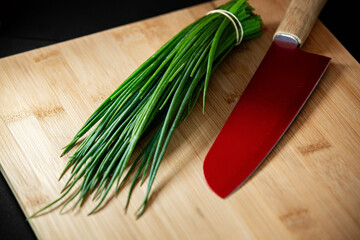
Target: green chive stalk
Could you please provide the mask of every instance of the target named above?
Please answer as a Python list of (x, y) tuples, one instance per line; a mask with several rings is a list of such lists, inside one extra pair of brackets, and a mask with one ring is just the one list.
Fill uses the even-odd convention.
[[(89, 214), (96, 212), (103, 203), (111, 189), (115, 189), (115, 194), (119, 191), (125, 180), (132, 178), (125, 210), (128, 206), (131, 194), (135, 186), (139, 181), (142, 185), (148, 178), (147, 189), (144, 200), (136, 213), (137, 217), (141, 216), (146, 208), (152, 186), (167, 147), (176, 128), (187, 116), (193, 108), (201, 92), (203, 92), (203, 107), (204, 109), (206, 92), (211, 73), (235, 46), (236, 38), (235, 28), (231, 21), (222, 14), (216, 13), (204, 16), (185, 28), (163, 46), (137, 69), (107, 98), (89, 118), (73, 139), (64, 149), (62, 156), (69, 152), (84, 135), (93, 129), (84, 139), (69, 160), (60, 178), (71, 168), (71, 175), (65, 185), (60, 197), (31, 216), (32, 218), (62, 200), (67, 196), (72, 196), (62, 202), (63, 208), (76, 199), (74, 207), (81, 206), (89, 195), (97, 201), (97, 205)], [(253, 8), (244, 0), (233, 0), (219, 7), (234, 14), (240, 20), (243, 30), (243, 41), (261, 35), (262, 18), (253, 13)], [(129, 159), (134, 155), (140, 140), (152, 133), (153, 135), (140, 154), (136, 157), (134, 161)]]

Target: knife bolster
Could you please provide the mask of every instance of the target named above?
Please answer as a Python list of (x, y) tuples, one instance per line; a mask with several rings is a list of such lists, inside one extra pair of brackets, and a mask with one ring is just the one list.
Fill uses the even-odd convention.
[(299, 42), (298, 38), (295, 36), (287, 34), (282, 33), (278, 33), (280, 34), (274, 35), (274, 40), (277, 41), (287, 42), (295, 45), (298, 46), (300, 45)]

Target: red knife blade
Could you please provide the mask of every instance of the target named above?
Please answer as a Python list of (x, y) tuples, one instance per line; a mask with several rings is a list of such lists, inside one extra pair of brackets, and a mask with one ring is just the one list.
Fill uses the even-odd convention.
[[(205, 159), (203, 168), (205, 177), (210, 188), (218, 195), (223, 198), (227, 197), (244, 183), (259, 166), (287, 130), (311, 94), (330, 63), (330, 58), (302, 51), (298, 47), (306, 38), (326, 0), (293, 0), (290, 5), (276, 33), (272, 44), (254, 75), (216, 139)], [(294, 22), (303, 24), (303, 27), (295, 29)], [(293, 10), (300, 10), (300, 16)], [(306, 33), (305, 28), (309, 28)]]

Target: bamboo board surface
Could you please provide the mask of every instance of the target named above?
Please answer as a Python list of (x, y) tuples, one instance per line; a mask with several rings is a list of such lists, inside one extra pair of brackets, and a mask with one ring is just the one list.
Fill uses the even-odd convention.
[[(133, 214), (141, 204), (147, 185), (135, 189), (127, 214), (123, 212), (128, 186), (109, 202), (96, 215), (86, 216), (95, 204), (89, 200), (82, 209), (59, 214), (58, 209), (29, 221), (39, 239), (294, 239), (360, 239), (360, 120), (360, 66), (319, 20), (303, 47), (304, 50), (332, 57), (331, 65), (306, 105), (282, 139), (251, 179), (239, 190), (226, 200), (220, 199), (208, 187), (203, 176), (202, 165), (207, 152), (256, 69), (271, 43), (272, 37), (289, 2), (285, 0), (278, 1), (250, 0), (265, 22), (263, 35), (236, 48), (213, 74), (208, 91), (205, 115), (201, 114), (202, 102), (198, 102), (189, 118), (178, 127), (171, 141), (155, 182), (148, 209), (140, 219), (136, 220)], [(225, 1), (211, 2), (58, 44), (0, 59), (0, 162), (1, 170), (23, 210), (27, 216), (58, 197), (65, 180), (56, 181), (70, 156), (59, 158), (61, 151), (98, 105), (134, 70), (155, 51), (184, 27)]]

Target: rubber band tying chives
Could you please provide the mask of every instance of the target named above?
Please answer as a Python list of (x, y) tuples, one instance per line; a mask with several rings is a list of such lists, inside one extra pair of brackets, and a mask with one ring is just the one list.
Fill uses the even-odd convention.
[[(232, 23), (235, 29), (236, 33), (236, 41), (235, 46), (239, 45), (242, 42), (244, 33), (242, 25), (239, 19), (232, 13), (226, 10), (218, 9), (214, 9), (216, 10), (209, 11), (206, 15), (217, 13), (221, 14), (228, 18)], [(241, 33), (239, 37), (239, 27)]]

